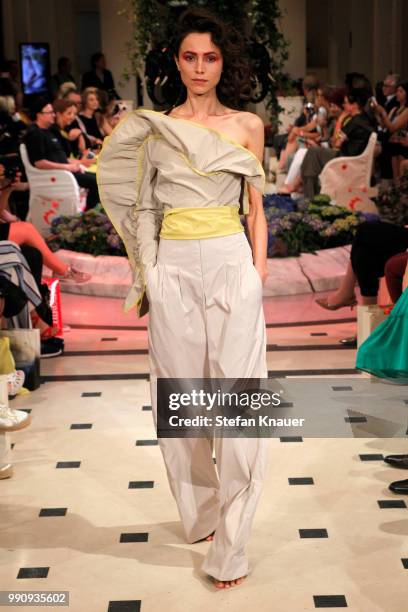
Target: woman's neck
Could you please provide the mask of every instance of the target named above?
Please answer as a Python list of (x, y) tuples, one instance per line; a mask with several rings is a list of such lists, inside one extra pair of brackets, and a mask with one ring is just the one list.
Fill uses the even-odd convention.
[(94, 111), (90, 109), (87, 108), (83, 110), (82, 109), (81, 114), (89, 118), (92, 118), (94, 114)]
[(183, 105), (183, 114), (192, 119), (196, 119), (200, 121), (204, 121), (210, 117), (222, 114), (224, 114), (225, 108), (220, 102), (217, 97), (215, 90), (213, 90), (207, 94), (198, 95), (188, 92), (186, 100)]

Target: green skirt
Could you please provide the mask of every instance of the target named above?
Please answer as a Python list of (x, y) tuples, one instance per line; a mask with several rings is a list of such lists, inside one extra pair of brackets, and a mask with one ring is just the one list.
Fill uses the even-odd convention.
[(390, 314), (372, 333), (360, 347), (357, 354), (356, 367), (369, 373), (381, 378), (405, 380), (408, 381), (408, 288), (398, 300)]

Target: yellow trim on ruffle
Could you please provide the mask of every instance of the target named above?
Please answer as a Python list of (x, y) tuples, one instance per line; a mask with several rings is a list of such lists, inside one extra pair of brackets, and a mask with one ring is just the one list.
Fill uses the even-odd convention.
[(161, 239), (188, 240), (225, 236), (244, 231), (238, 212), (238, 206), (224, 205), (222, 206), (187, 208), (177, 208), (169, 209), (165, 211), (160, 234)]
[(135, 111), (136, 113), (143, 112), (148, 112), (152, 113), (159, 114), (171, 120), (181, 121), (185, 123), (189, 123), (194, 125), (205, 130), (212, 132), (216, 134), (223, 140), (243, 150), (253, 157), (259, 165), (260, 172), (263, 177), (264, 183), (266, 182), (265, 173), (261, 162), (259, 159), (251, 150), (232, 139), (222, 132), (214, 128), (206, 126), (198, 122), (187, 119), (180, 118), (167, 115), (162, 111), (155, 111), (151, 109), (146, 109), (142, 108)]

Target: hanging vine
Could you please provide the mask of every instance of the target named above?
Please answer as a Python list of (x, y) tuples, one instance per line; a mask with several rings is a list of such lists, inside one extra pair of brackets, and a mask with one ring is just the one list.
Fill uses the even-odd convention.
[(127, 8), (122, 7), (120, 13), (126, 15), (132, 26), (132, 35), (126, 46), (129, 65), (123, 76), (127, 78), (136, 73), (143, 74), (147, 53), (158, 45), (165, 45), (170, 40), (175, 21), (183, 10), (191, 5), (205, 7), (222, 18), (226, 23), (230, 23), (245, 36), (248, 42), (248, 50), (255, 71), (252, 77), (253, 101), (266, 100), (266, 105), (270, 112), (272, 122), (275, 123), (280, 108), (277, 99), (278, 94), (287, 92), (291, 86), (292, 82), (288, 74), (284, 72), (284, 65), (289, 55), (289, 44), (280, 30), (282, 15), (278, 0), (249, 0), (240, 2), (235, 0), (196, 0), (192, 3), (188, 0), (121, 0), (122, 4), (126, 1)]

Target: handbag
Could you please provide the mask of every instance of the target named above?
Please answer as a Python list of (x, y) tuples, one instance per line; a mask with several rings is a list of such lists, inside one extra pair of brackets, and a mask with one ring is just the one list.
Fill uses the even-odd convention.
[(6, 375), (10, 374), (15, 371), (15, 362), (12, 353), (10, 349), (10, 342), (9, 338), (5, 337), (0, 337), (0, 375)]
[(40, 333), (39, 329), (13, 329), (11, 330), (0, 330), (0, 339), (8, 339), (10, 348), (15, 362), (15, 369), (24, 371), (25, 375), (25, 381), (24, 386), (31, 391), (37, 389), (40, 385), (40, 356), (41, 352), (40, 343)]

